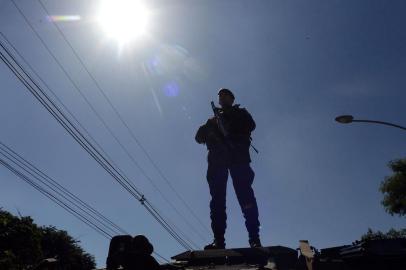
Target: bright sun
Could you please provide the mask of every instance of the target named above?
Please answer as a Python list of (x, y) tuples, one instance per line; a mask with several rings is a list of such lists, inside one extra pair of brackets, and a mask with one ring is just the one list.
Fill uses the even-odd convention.
[(147, 28), (149, 16), (149, 12), (140, 0), (102, 0), (97, 19), (108, 36), (116, 40), (121, 44), (127, 43), (145, 34)]

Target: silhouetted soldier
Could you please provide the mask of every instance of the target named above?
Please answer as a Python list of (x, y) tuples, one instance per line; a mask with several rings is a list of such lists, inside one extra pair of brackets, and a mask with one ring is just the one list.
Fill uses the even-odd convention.
[[(260, 247), (259, 229), (260, 225), (258, 218), (258, 209), (253, 190), (251, 186), (254, 178), (254, 173), (250, 165), (251, 160), (249, 152), (250, 142), (250, 134), (255, 128), (255, 123), (248, 111), (238, 105), (233, 105), (234, 101), (234, 95), (230, 90), (222, 88), (218, 93), (220, 108), (218, 112), (223, 120), (219, 127), (218, 118), (214, 117), (209, 119), (206, 123), (198, 129), (195, 139), (199, 144), (206, 144), (208, 151), (208, 162), (207, 179), (209, 186), (211, 196), (210, 209), (211, 225), (214, 236), (214, 242), (204, 247), (207, 249), (225, 249), (225, 241), (224, 237), (226, 226), (226, 190), (228, 175), (229, 171), (232, 178), (235, 191), (245, 219), (245, 223), (249, 236), (249, 243), (251, 247)], [(227, 137), (224, 136), (221, 130), (223, 127), (227, 132)]]

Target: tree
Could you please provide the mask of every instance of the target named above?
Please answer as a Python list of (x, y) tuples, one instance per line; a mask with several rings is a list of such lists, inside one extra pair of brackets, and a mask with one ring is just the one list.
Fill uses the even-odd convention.
[(42, 227), (42, 233), (41, 246), (42, 246), (45, 258), (53, 257), (57, 256), (59, 263), (63, 269), (91, 269), (95, 268), (94, 258), (90, 255), (84, 252), (82, 248), (77, 244), (80, 242), (74, 239), (65, 231), (56, 229), (56, 228), (51, 226), (49, 227)]
[[(42, 252), (40, 244), (41, 233), (30, 217), (25, 217), (19, 218), (12, 215), (11, 214), (0, 209), (0, 269), (20, 269), (28, 265), (34, 265), (38, 259), (42, 257)], [(9, 267), (1, 267), (5, 265)]]
[(59, 230), (52, 226), (37, 226), (30, 217), (22, 217), (20, 218), (0, 209), (0, 269), (4, 269), (17, 270), (30, 268), (46, 258), (56, 257), (59, 262), (60, 268), (66, 270), (72, 269), (85, 270), (95, 269), (95, 262), (94, 257), (84, 252), (82, 248), (79, 246), (79, 242), (72, 237), (65, 231)]
[(370, 228), (369, 228), (366, 234), (362, 235), (361, 237), (361, 241), (373, 240), (392, 239), (397, 239), (401, 238), (406, 239), (406, 228), (404, 229), (396, 230), (392, 228), (388, 232), (384, 233), (378, 230), (379, 231), (374, 231)]
[(385, 178), (385, 180), (381, 183), (380, 190), (384, 195), (382, 203), (386, 211), (392, 215), (397, 214), (400, 216), (406, 215), (406, 159), (400, 159), (389, 162), (389, 166), (394, 173), (390, 176)]

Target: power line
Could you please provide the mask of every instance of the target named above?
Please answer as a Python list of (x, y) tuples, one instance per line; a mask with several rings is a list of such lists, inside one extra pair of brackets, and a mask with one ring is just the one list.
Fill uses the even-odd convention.
[[(73, 130), (67, 126), (66, 122), (60, 121), (60, 115), (57, 115), (63, 113), (57, 107), (58, 111), (57, 112), (50, 110), (48, 105), (44, 102), (43, 97), (37, 95), (39, 94), (31, 91), (33, 94), (41, 103), (58, 121), (79, 144), (110, 174), (118, 182), (131, 194), (142, 203), (145, 201), (144, 196), (136, 189), (125, 175), (113, 165), (92, 145), (88, 145), (84, 137), (85, 141), (82, 140), (83, 135), (74, 125)], [(52, 53), (45, 43), (39, 35), (35, 30), (21, 10), (16, 4), (13, 0), (11, 1), (23, 17), (26, 22), (31, 28), (47, 49), (56, 62), (58, 63), (65, 74), (79, 92), (80, 90), (74, 82), (67, 72), (59, 62), (57, 58)], [(176, 232), (175, 235), (170, 234), (179, 240), (184, 241), (182, 238), (178, 238), (178, 234)], [(159, 214), (155, 213), (154, 218), (163, 218)], [(168, 224), (164, 219), (162, 224), (168, 226)], [(154, 214), (156, 211), (153, 207), (151, 214)], [(68, 125), (72, 125), (68, 118)], [(22, 82), (27, 88), (27, 83)], [(100, 116), (100, 120), (104, 123), (103, 119)], [(21, 78), (16, 74), (16, 75), (21, 81)], [(97, 114), (97, 113), (93, 107), (93, 111)], [(74, 131), (79, 132), (79, 138), (77, 133)], [(90, 150), (95, 150), (92, 152), (88, 150)], [(46, 95), (44, 92), (41, 94)], [(106, 128), (109, 127), (105, 124)], [(83, 94), (81, 95), (85, 98)], [(92, 104), (88, 103), (90, 106)], [(21, 67), (20, 68), (25, 72)], [(28, 74), (25, 75), (29, 76)], [(35, 83), (34, 84), (38, 87)]]
[[(43, 97), (36, 92), (32, 85), (30, 85), (21, 73), (19, 73), (15, 66), (14, 67), (1, 51), (0, 54), (1, 58), (15, 75), (40, 102), (55, 118), (65, 129), (99, 164), (117, 181), (135, 198), (141, 202), (144, 205), (145, 198), (129, 183), (127, 179), (123, 178), (123, 176), (119, 174), (116, 169), (111, 166), (99, 152), (91, 145), (86, 144), (86, 140), (84, 140), (83, 135), (74, 127), (74, 125), (72, 129), (69, 119), (62, 119), (67, 117), (66, 116), (57, 114), (62, 112), (56, 107), (56, 111), (51, 105), (47, 104)], [(188, 249), (189, 247), (176, 233), (161, 220), (157, 220), (181, 245)], [(6, 50), (7, 53), (9, 53), (5, 47), (1, 43), (1, 47)], [(50, 101), (48, 96), (43, 93), (48, 101)], [(24, 74), (29, 77), (27, 78), (31, 79), (27, 73)], [(157, 219), (158, 219), (157, 215), (152, 215)], [(151, 212), (151, 209), (146, 209), (150, 212)], [(38, 87), (33, 81), (32, 83)], [(67, 120), (67, 123), (63, 121), (63, 120)], [(79, 132), (78, 134), (73, 131)], [(120, 175), (116, 175), (116, 172)], [(130, 187), (126, 185), (127, 183)], [(95, 152), (90, 151), (94, 150)], [(12, 56), (8, 55), (12, 58)], [(19, 66), (21, 69), (23, 68)], [(42, 91), (41, 89), (38, 90)]]
[(168, 263), (170, 263), (170, 261), (158, 253), (154, 251), (153, 254), (160, 258), (162, 260)]
[[(33, 174), (28, 170), (27, 170), (22, 166), (17, 163), (13, 158), (4, 153), (0, 153), (3, 157), (7, 159), (15, 165), (12, 165), (4, 159), (0, 159), (3, 161), (3, 165), (21, 178), (22, 176), (26, 181), (28, 179), (32, 186), (33, 184), (44, 192), (49, 195), (63, 205), (86, 221), (85, 223), (90, 226), (95, 227), (105, 235), (112, 237), (111, 230), (114, 234), (114, 230), (112, 230), (107, 226), (105, 226), (97, 220), (93, 220), (93, 221), (89, 219), (87, 213), (73, 202), (69, 200), (62, 194), (56, 191), (48, 185), (45, 184), (40, 180)], [(37, 183), (35, 183), (35, 180), (32, 180), (32, 177), (39, 181), (49, 189), (49, 190)], [(25, 172), (25, 173), (17, 169), (17, 166)], [(32, 176), (26, 176), (30, 174)], [(106, 228), (101, 228), (104, 226)]]
[(41, 170), (36, 167), (35, 166), (2, 142), (0, 142), (0, 153), (11, 161), (27, 173), (28, 173), (38, 181), (68, 202), (70, 203), (85, 213), (97, 222), (98, 222), (115, 234), (121, 233), (124, 234), (129, 234), (126, 231), (85, 202), (79, 198), (56, 181), (47, 175)]
[(152, 208), (145, 203), (147, 200), (124, 175), (119, 172), (116, 167), (111, 164), (94, 146), (77, 128), (64, 114), (61, 110), (35, 81), (30, 76), (1, 42), (1, 46), (11, 60), (6, 57), (1, 51), (0, 54), (2, 60), (23, 84), (34, 96), (51, 114), (64, 128), (79, 144), (83, 149), (87, 151), (96, 162), (103, 168), (125, 189), (147, 209), (150, 213), (177, 242), (187, 249), (191, 249), (191, 246), (183, 239), (179, 235), (159, 214), (156, 209)]
[(104, 151), (100, 145), (89, 132), (81, 123), (69, 109), (55, 93), (49, 86), (41, 77), (35, 70), (32, 66), (18, 50), (8, 39), (1, 31), (0, 34), (7, 43), (17, 54), (35, 75), (39, 80), (46, 88), (59, 103), (63, 108), (72, 118), (80, 127), (84, 132), (99, 149), (108, 159), (113, 165), (115, 165), (111, 157)]
[[(138, 164), (111, 129), (86, 97), (80, 88), (66, 70), (61, 63), (57, 58), (52, 52), (46, 43), (39, 34), (36, 30), (22, 11), (15, 2), (14, 0), (11, 0), (14, 5), (27, 24), (31, 29), (51, 56), (61, 69), (64, 74), (71, 83), (75, 89), (85, 101), (92, 111), (115, 140), (131, 159), (134, 163), (153, 185), (155, 189), (157, 189), (161, 196), (166, 199), (167, 203), (173, 207), (177, 212), (194, 231), (194, 227), (189, 224), (187, 219), (183, 217), (172, 203), (172, 202), (167, 199), (159, 189), (146, 174), (142, 167)], [(111, 164), (112, 163), (111, 158), (107, 157)], [(103, 148), (98, 144), (99, 150)], [(192, 244), (196, 247), (198, 246), (195, 243)], [(118, 170), (122, 174), (124, 175), (122, 171)], [(101, 151), (105, 154), (107, 152)], [(114, 163), (113, 166), (117, 167)]]
[[(206, 231), (210, 233), (210, 232), (200, 219), (186, 202), (176, 189), (174, 187), (156, 163), (129, 126), (112, 102), (105, 92), (96, 79), (92, 74), (82, 59), (68, 39), (62, 30), (56, 22), (52, 21), (52, 23), (60, 34), (79, 62), (88, 75), (91, 79), (98, 90), (101, 93), (120, 121), (124, 126), (132, 138), (145, 155), (154, 168), (170, 188), (171, 190), (182, 203), (190, 213)], [(171, 206), (182, 218), (195, 232), (201, 239), (205, 241), (205, 238), (199, 233), (195, 231), (194, 227), (190, 224), (188, 220), (181, 215), (177, 209), (172, 203), (171, 201), (167, 199), (161, 191), (155, 184), (152, 180), (139, 165), (134, 158), (122, 144), (117, 140), (116, 140), (127, 155), (133, 162), (141, 172), (153, 186), (157, 190), (167, 203), (169, 203)], [(50, 16), (50, 14), (48, 10), (41, 0), (37, 0), (47, 15)], [(87, 99), (82, 95), (86, 102), (92, 107), (89, 103)], [(117, 137), (113, 135), (113, 137)]]
[[(86, 129), (74, 115), (64, 104), (58, 97), (45, 81), (44, 81), (30, 64), (11, 42), (8, 39), (1, 31), (0, 35), (17, 54), (24, 62), (36, 76), (41, 82), (53, 95), (62, 106), (68, 113), (79, 125), (91, 139), (100, 149), (103, 154), (107, 156), (110, 161), (115, 167), (116, 165), (108, 155)], [(172, 227), (173, 225), (182, 235), (184, 237), (196, 247), (198, 246), (190, 240), (187, 236), (183, 234), (181, 230), (172, 223)], [(128, 233), (121, 230), (121, 231), (128, 235)], [(8, 150), (12, 151), (11, 149)]]
[[(41, 77), (30, 64), (24, 57), (17, 49), (7, 38), (1, 31), (0, 34), (5, 40), (8, 44), (17, 54), (24, 62), (36, 76), (41, 82), (49, 91), (54, 97), (68, 113), (75, 121), (84, 131), (85, 133), (91, 140), (99, 149), (116, 168), (117, 166), (112, 159), (103, 149), (87, 130), (75, 116), (65, 105), (58, 97), (55, 93), (49, 86)], [(120, 172), (123, 174), (122, 170)]]
[[(126, 231), (95, 209), (68, 190), (35, 166), (12, 149), (0, 141), (0, 153), (5, 159), (0, 159), (0, 164), (1, 164), (45, 196), (57, 204), (91, 228), (103, 236), (111, 239), (112, 235), (101, 228), (102, 226), (117, 234), (116, 228), (120, 233), (129, 234)], [(47, 190), (26, 174), (16, 168), (16, 166), (23, 170), (50, 189)], [(170, 262), (157, 252), (153, 253), (168, 263)], [(85, 216), (90, 216), (94, 221), (93, 223)], [(73, 202), (66, 197), (66, 195), (73, 199), (76, 202)], [(15, 166), (11, 165), (12, 162)], [(11, 162), (7, 162), (6, 159)], [(75, 212), (74, 208), (77, 208)]]
[[(103, 153), (106, 153), (104, 152), (102, 147), (98, 144), (97, 144), (101, 150), (95, 149), (98, 154), (102, 156), (103, 159), (107, 162), (111, 163), (114, 172), (117, 173), (123, 177), (125, 181), (130, 187), (134, 185), (132, 183), (128, 178), (111, 160), (111, 158), (106, 159), (103, 155), (101, 155), (99, 151)], [(133, 191), (135, 190), (136, 194), (133, 193), (133, 197), (134, 195), (139, 198), (137, 199), (141, 202), (145, 200), (143, 195), (140, 193), (134, 188)], [(78, 141), (81, 146), (86, 150), (87, 146), (81, 142)], [(39, 90), (47, 97), (47, 100), (49, 98), (43, 90)], [(70, 133), (76, 140), (78, 136), (72, 134), (71, 132), (67, 132)], [(21, 69), (25, 72), (27, 76), (29, 76), (19, 64), (17, 63)], [(65, 123), (58, 121), (61, 125), (65, 127)], [(154, 218), (159, 218), (160, 216), (155, 214)], [(73, 126), (76, 131), (80, 133), (80, 132), (77, 128)], [(63, 114), (63, 112), (58, 108), (59, 113)], [(127, 188), (125, 189), (131, 193), (133, 192)], [(166, 226), (165, 223), (160, 223), (161, 225)], [(54, 116), (56, 115), (50, 111), (50, 113)], [(36, 73), (37, 77), (41, 78), (40, 76)], [(39, 87), (34, 81), (33, 83), (38, 87)], [(101, 164), (104, 169), (106, 169), (106, 167)], [(91, 155), (94, 159), (94, 155), (91, 154)], [(69, 119), (67, 120), (72, 124)], [(180, 241), (184, 241), (182, 238), (178, 238), (183, 240)], [(188, 243), (187, 246), (191, 247)], [(34, 96), (37, 96), (34, 94), (33, 92)], [(41, 103), (44, 105), (42, 101)], [(46, 105), (45, 107), (48, 109)], [(0, 35), (4, 36), (3, 34)], [(197, 246), (196, 244), (193, 245)], [(15, 48), (14, 45), (13, 48)], [(42, 78), (41, 81), (43, 81)], [(190, 249), (192, 248), (187, 248)]]
[(98, 232), (100, 234), (108, 239), (112, 237), (113, 236), (96, 225), (88, 219), (74, 209), (46, 190), (38, 185), (28, 177), (16, 169), (10, 164), (6, 161), (1, 158), (0, 159), (0, 164), (1, 164), (12, 172), (16, 175), (21, 179), (33, 187), (37, 190), (60, 206), (73, 215), (79, 219), (87, 225)]

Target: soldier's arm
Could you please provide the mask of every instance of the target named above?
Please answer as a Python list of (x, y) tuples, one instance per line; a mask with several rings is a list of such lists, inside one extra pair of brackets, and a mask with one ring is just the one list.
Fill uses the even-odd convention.
[(214, 118), (210, 118), (204, 125), (200, 126), (196, 134), (195, 139), (197, 143), (202, 144), (206, 143), (210, 138), (211, 137), (215, 135), (213, 132), (213, 128), (215, 127), (216, 123)]
[(243, 124), (245, 131), (249, 132), (250, 134), (256, 128), (256, 124), (250, 113), (245, 109), (242, 109), (241, 112), (240, 119)]
[(204, 144), (206, 142), (207, 138), (207, 124), (200, 126), (195, 136), (195, 138), (196, 142), (200, 144)]

